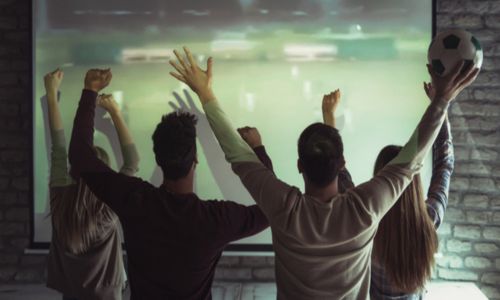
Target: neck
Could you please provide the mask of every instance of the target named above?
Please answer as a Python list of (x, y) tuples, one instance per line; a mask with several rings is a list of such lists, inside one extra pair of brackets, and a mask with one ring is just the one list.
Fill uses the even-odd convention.
[(164, 187), (169, 191), (175, 194), (189, 194), (194, 193), (194, 177), (192, 173), (192, 172), (185, 177), (184, 177), (177, 180), (172, 180), (164, 179), (163, 184)]
[(338, 194), (338, 181), (336, 177), (330, 184), (324, 187), (319, 188), (316, 186), (307, 181), (305, 183), (305, 194), (311, 196), (320, 200), (320, 201), (327, 202)]

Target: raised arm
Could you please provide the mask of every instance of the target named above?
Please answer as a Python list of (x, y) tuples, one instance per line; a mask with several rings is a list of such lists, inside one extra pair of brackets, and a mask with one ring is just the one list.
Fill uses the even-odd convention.
[(261, 136), (257, 128), (253, 127), (245, 126), (247, 127), (238, 128), (237, 130), (243, 140), (252, 148), (254, 152), (262, 163), (270, 170), (274, 173), (272, 161), (268, 155), (266, 151), (265, 146), (263, 145)]
[(71, 179), (68, 173), (67, 159), (66, 144), (63, 124), (58, 103), (58, 92), (65, 73), (58, 69), (45, 75), (44, 80), (48, 111), (50, 134), (52, 143), (51, 148), (50, 176), (49, 183), (50, 187), (65, 186), (71, 183)]
[(429, 70), (436, 93), (435, 97), (427, 109), (411, 138), (396, 157), (371, 180), (353, 189), (354, 193), (358, 195), (361, 201), (368, 212), (379, 218), (381, 218), (392, 206), (410, 182), (415, 174), (419, 171), (426, 155), (432, 146), (444, 122), (449, 102), (453, 100), (460, 92), (474, 81), (479, 71), (478, 69), (472, 69), (472, 66), (462, 71), (463, 64), (460, 64), (450, 75), (443, 77), (438, 77), (429, 66)]
[(135, 175), (139, 168), (139, 155), (135, 144), (117, 103), (112, 95), (107, 94), (98, 96), (97, 105), (101, 107), (109, 113), (114, 124), (117, 133), (121, 148), (123, 159), (123, 164), (119, 172), (129, 176)]
[[(454, 167), (454, 155), (451, 131), (447, 116), (433, 146), (433, 162), (431, 183), (428, 191), (426, 204), (428, 213), (434, 222), (436, 228), (438, 228), (442, 222), (448, 202), (449, 186), (451, 177)], [(434, 89), (430, 83), (424, 83), (424, 88), (430, 99), (434, 99)]]
[(71, 164), (73, 176), (81, 177), (96, 196), (110, 206), (117, 214), (122, 215), (124, 208), (127, 203), (126, 200), (136, 188), (143, 183), (140, 179), (116, 173), (102, 161), (98, 157), (93, 145), (94, 121), (94, 114), (98, 92), (107, 86), (111, 80), (112, 76), (110, 70), (90, 70), (87, 74), (85, 80), (85, 85), (77, 111), (74, 122), (72, 136), (69, 149), (69, 160)]
[(212, 71), (213, 59), (210, 57), (207, 62), (207, 70), (205, 71), (200, 68), (188, 49), (184, 48), (187, 59), (184, 59), (177, 51), (173, 51), (178, 58), (178, 62), (170, 61), (170, 64), (176, 69), (178, 73), (171, 72), (170, 74), (177, 79), (187, 84), (198, 96), (205, 112), (210, 125), (220, 144), (225, 155), (227, 161), (231, 163), (248, 161), (259, 162), (259, 160), (247, 143), (243, 141), (229, 121), (220, 107), (212, 89)]
[(339, 89), (338, 89), (333, 92), (329, 93), (331, 94), (324, 95), (322, 102), (322, 112), (324, 124), (328, 125), (335, 128), (336, 126), (335, 119), (335, 115), (334, 115), (339, 103), (340, 103), (341, 94)]
[[(332, 127), (336, 128), (336, 122), (335, 113), (338, 106), (340, 102), (341, 97), (341, 93), (339, 89), (338, 89), (333, 92), (324, 96), (322, 102), (322, 111), (324, 124), (328, 125)], [(351, 175), (346, 167), (345, 167), (339, 171), (338, 178), (338, 182), (339, 192), (343, 193), (354, 186)]]
[(207, 60), (207, 70), (202, 70), (197, 64), (188, 49), (185, 48), (187, 59), (185, 59), (177, 52), (175, 52), (179, 62), (170, 61), (171, 65), (176, 69), (178, 73), (171, 72), (171, 75), (181, 81), (186, 83), (198, 96), (205, 112), (210, 125), (225, 155), (227, 161), (231, 164), (233, 169), (271, 223), (272, 223), (272, 215), (283, 210), (286, 205), (286, 199), (288, 194), (295, 189), (287, 184), (277, 179), (273, 172), (264, 166), (251, 148), (238, 134), (219, 105), (212, 91), (212, 57)]

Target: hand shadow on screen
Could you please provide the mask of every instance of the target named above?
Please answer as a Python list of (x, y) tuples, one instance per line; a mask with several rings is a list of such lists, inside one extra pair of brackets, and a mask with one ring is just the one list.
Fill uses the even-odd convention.
[(175, 110), (180, 110), (194, 114), (198, 120), (196, 127), (197, 132), (197, 136), (199, 140), (208, 165), (214, 179), (225, 199), (240, 200), (247, 197), (245, 188), (243, 189), (240, 181), (232, 171), (229, 163), (226, 162), (225, 158), (220, 146), (213, 133), (205, 115), (201, 110), (197, 108), (191, 96), (187, 90), (183, 90), (184, 96), (184, 100), (177, 92), (173, 92), (176, 101), (169, 101), (170, 107)]

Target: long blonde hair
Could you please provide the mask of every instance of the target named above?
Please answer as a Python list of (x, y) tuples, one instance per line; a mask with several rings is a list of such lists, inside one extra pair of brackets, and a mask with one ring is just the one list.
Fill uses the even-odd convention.
[[(427, 212), (420, 176), (417, 174), (395, 204), (383, 218), (380, 223), (374, 240), (373, 259), (382, 266), (390, 283), (402, 293), (413, 293), (423, 289), (426, 282), (431, 276), (434, 260), (434, 255), (438, 248), (438, 239), (434, 224)], [(375, 174), (381, 169), (399, 153), (401, 146), (386, 146), (380, 153), (375, 164)]]
[[(117, 227), (118, 218), (110, 208), (103, 202), (98, 199), (80, 178), (77, 183), (67, 190), (62, 198), (51, 202), (51, 209), (52, 225), (58, 239), (70, 253), (77, 255), (85, 253), (93, 245)], [(95, 147), (98, 157), (107, 164), (109, 165), (109, 157), (105, 151), (99, 147)]]

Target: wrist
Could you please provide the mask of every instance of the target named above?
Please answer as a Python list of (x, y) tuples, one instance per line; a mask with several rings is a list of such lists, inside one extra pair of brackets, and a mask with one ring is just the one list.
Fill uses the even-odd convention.
[(46, 94), (49, 99), (55, 99), (57, 98), (58, 90), (56, 89), (48, 89), (47, 91), (46, 89)]
[(110, 117), (121, 117), (122, 115), (121, 116), (121, 111), (118, 109), (110, 109), (106, 111), (112, 116)]
[(263, 147), (263, 144), (261, 143), (258, 143), (250, 145), (251, 148), (254, 149), (261, 147)]
[(216, 100), (215, 96), (212, 90), (210, 89), (207, 89), (203, 90), (197, 91), (197, 94), (202, 104), (205, 104), (209, 102), (214, 101)]
[(99, 93), (100, 90), (98, 88), (91, 85), (85, 85), (84, 88), (86, 90), (92, 91), (96, 93)]

